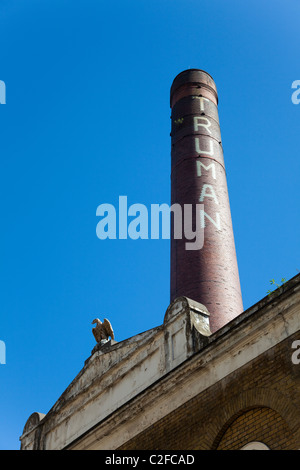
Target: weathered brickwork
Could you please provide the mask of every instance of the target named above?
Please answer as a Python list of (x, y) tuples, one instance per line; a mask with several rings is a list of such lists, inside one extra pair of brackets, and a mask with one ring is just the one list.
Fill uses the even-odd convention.
[(123, 450), (143, 449), (160, 450), (233, 450), (238, 449), (250, 442), (257, 441), (263, 442), (272, 450), (295, 450), (300, 448), (300, 365), (293, 364), (291, 358), (293, 352), (292, 347), (293, 340), (300, 340), (300, 332), (288, 338), (187, 402), (183, 405), (122, 446)]
[(216, 450), (239, 450), (249, 442), (258, 441), (262, 442), (271, 449), (276, 450), (283, 450), (293, 448), (293, 436), (284, 419), (275, 411), (269, 408), (255, 408), (243, 413), (232, 422), (223, 434), (220, 441), (216, 440)]
[(190, 69), (182, 72), (174, 79), (171, 89), (170, 102), (172, 110), (171, 151), (171, 204), (178, 204), (182, 207), (192, 204), (195, 221), (200, 219), (200, 225), (204, 232), (204, 242), (202, 247), (187, 249), (186, 245), (188, 238), (171, 236), (171, 301), (180, 296), (184, 296), (204, 304), (210, 313), (210, 326), (213, 333), (244, 311), (243, 307), (231, 216), (218, 112), (218, 98), (216, 86), (211, 76), (202, 70)]

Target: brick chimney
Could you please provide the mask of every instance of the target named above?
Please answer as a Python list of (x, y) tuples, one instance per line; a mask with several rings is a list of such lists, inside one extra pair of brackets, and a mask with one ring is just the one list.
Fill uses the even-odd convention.
[(204, 243), (202, 249), (186, 250), (187, 238), (175, 239), (171, 236), (171, 301), (180, 296), (187, 297), (205, 305), (210, 313), (210, 324), (212, 333), (217, 330), (241, 313), (243, 308), (240, 284), (229, 201), (218, 114), (218, 96), (216, 86), (211, 76), (203, 70), (191, 69), (182, 72), (174, 78), (170, 94), (170, 105), (172, 110), (171, 153), (171, 204), (179, 203), (182, 208), (186, 204), (203, 204), (202, 208), (197, 215), (204, 230)]

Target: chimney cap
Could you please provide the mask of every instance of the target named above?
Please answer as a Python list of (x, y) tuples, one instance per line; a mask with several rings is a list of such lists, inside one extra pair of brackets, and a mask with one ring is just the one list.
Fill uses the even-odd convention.
[(179, 88), (188, 84), (190, 85), (194, 84), (196, 86), (200, 85), (204, 87), (209, 89), (215, 96), (218, 103), (218, 98), (217, 89), (214, 81), (211, 75), (205, 71), (200, 69), (188, 69), (179, 73), (174, 79), (171, 87), (170, 94), (170, 103), (172, 107), (172, 102), (173, 96), (175, 92)]

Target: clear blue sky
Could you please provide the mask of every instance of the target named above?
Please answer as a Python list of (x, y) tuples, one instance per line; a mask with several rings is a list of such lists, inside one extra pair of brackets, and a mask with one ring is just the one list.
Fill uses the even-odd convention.
[(91, 322), (95, 317), (111, 319), (118, 341), (161, 324), (169, 302), (169, 240), (99, 240), (96, 236), (96, 207), (103, 203), (117, 204), (119, 195), (127, 195), (129, 204), (170, 203), (170, 123), (169, 90), (175, 75), (188, 68), (202, 68), (213, 76), (219, 92), (219, 112), (244, 307), (248, 308), (265, 296), (271, 279), (291, 278), (299, 272), (299, 214), (300, 106), (291, 102), (291, 83), (300, 78), (299, 51), (299, 0), (256, 0), (245, 2), (234, 0), (111, 0), (0, 0), (0, 80), (6, 81), (7, 105), (0, 105), (1, 199), (1, 264), (0, 339), (6, 343), (6, 365), (0, 365), (0, 449), (18, 449), (23, 427), (30, 414), (35, 411), (46, 413), (84, 365), (95, 343), (91, 331)]

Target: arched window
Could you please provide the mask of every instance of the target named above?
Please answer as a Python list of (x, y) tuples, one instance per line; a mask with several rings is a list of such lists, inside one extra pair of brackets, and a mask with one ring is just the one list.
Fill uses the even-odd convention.
[(255, 441), (253, 441), (243, 446), (240, 450), (270, 450), (270, 448), (268, 446), (261, 442)]

